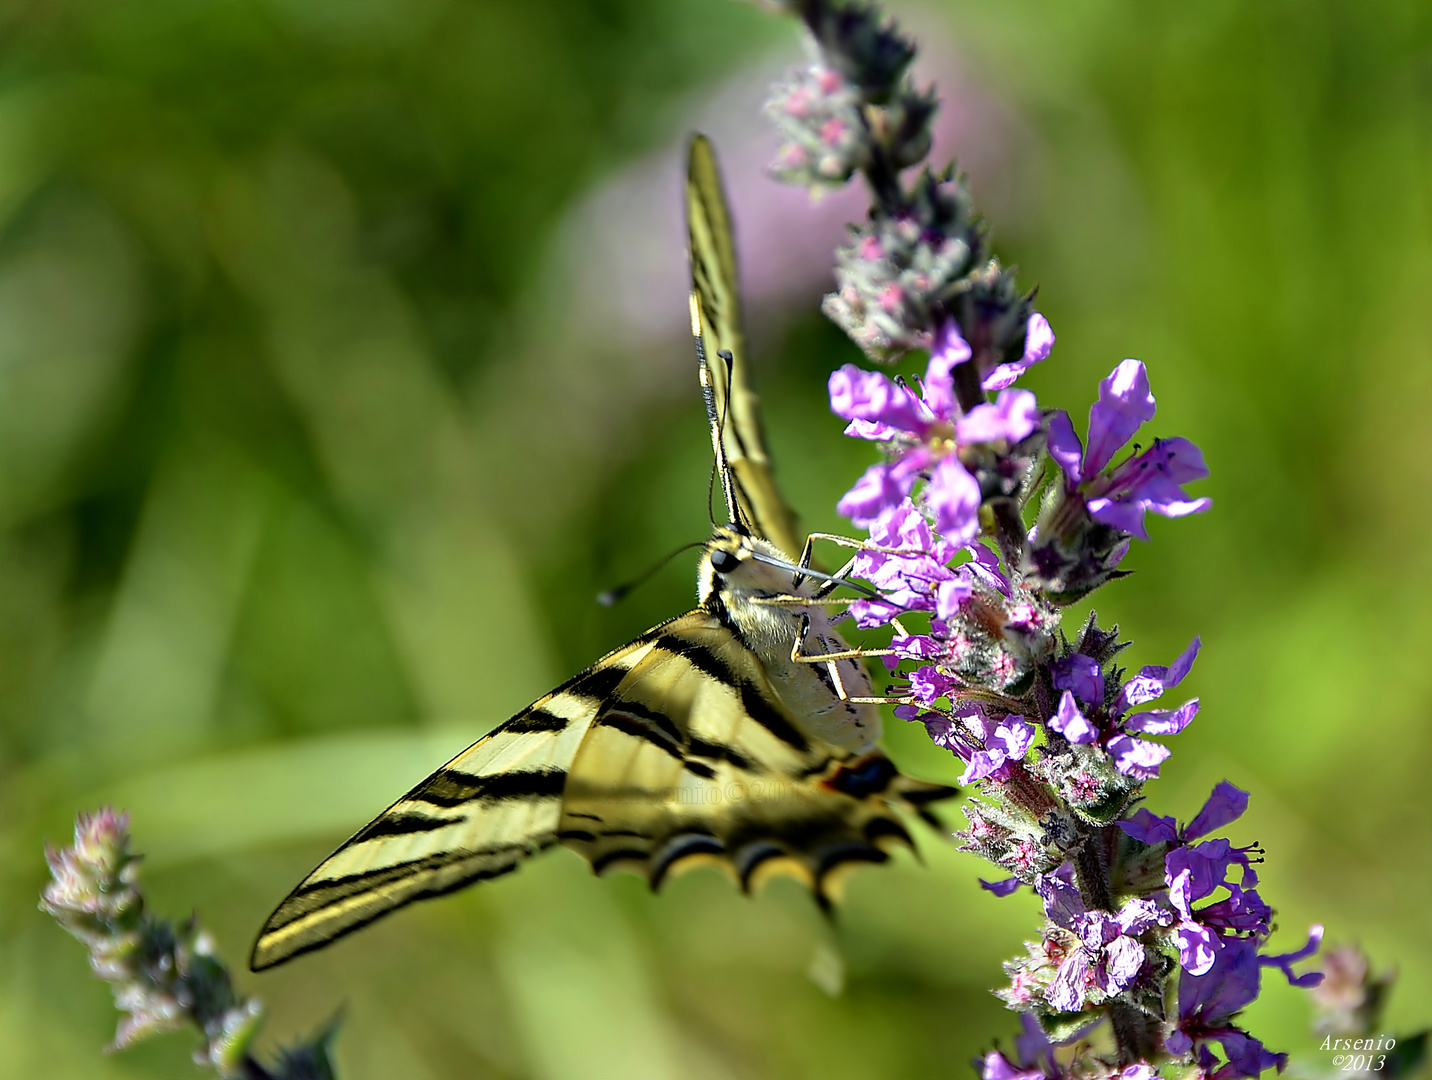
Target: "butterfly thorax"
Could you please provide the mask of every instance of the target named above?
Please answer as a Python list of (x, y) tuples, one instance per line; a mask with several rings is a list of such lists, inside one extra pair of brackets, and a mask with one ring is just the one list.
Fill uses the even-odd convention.
[(759, 659), (773, 692), (788, 708), (791, 718), (805, 735), (856, 754), (872, 748), (882, 733), (878, 711), (870, 704), (848, 700), (872, 696), (870, 680), (860, 662), (848, 659), (823, 663), (806, 663), (791, 658), (798, 640), (801, 654), (815, 656), (849, 650), (823, 604), (793, 606), (760, 602), (782, 598), (813, 597), (818, 581), (799, 577), (785, 555), (766, 541), (748, 535), (732, 525), (718, 528), (705, 549), (698, 573), (698, 592), (702, 609), (719, 619)]

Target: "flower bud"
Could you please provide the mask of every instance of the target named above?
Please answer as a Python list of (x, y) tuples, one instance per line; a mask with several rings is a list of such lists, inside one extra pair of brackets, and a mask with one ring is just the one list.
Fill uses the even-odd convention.
[(803, 0), (800, 13), (819, 48), (830, 63), (869, 100), (882, 105), (899, 83), (915, 56), (915, 45), (896, 31), (893, 22), (887, 21), (882, 26), (880, 13), (873, 5), (860, 2), (831, 3), (826, 0)]
[(956, 294), (969, 289), (962, 281), (983, 254), (983, 235), (973, 215), (966, 185), (950, 171), (937, 175), (926, 170), (896, 217), (879, 216), (867, 224), (851, 227), (851, 244), (837, 250), (836, 291), (825, 298), (822, 309), (876, 361), (890, 361), (911, 348), (930, 348), (942, 305)]
[(861, 102), (857, 90), (833, 69), (818, 64), (793, 75), (789, 80), (777, 86), (765, 109), (787, 141), (781, 147), (771, 172), (778, 180), (819, 190), (842, 185), (869, 159), (869, 134), (860, 111)]

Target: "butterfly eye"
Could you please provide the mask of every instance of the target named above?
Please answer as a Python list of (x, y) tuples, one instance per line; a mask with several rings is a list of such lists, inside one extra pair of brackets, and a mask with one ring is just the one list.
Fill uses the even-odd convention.
[(734, 553), (724, 549), (717, 549), (710, 554), (710, 562), (714, 571), (721, 574), (729, 574), (739, 566), (741, 559)]

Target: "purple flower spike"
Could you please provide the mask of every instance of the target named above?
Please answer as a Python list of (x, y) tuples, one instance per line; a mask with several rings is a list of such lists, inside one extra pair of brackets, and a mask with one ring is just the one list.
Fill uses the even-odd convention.
[(1059, 706), (1054, 716), (1047, 721), (1048, 726), (1061, 734), (1071, 743), (1090, 745), (1098, 740), (1098, 730), (1080, 713), (1071, 690), (1065, 690), (1062, 695)]
[(1150, 391), (1146, 369), (1140, 361), (1127, 359), (1101, 382), (1099, 400), (1091, 407), (1088, 448), (1084, 456), (1081, 479), (1089, 479), (1103, 470), (1115, 453), (1125, 445), (1141, 425), (1155, 415), (1155, 401)]

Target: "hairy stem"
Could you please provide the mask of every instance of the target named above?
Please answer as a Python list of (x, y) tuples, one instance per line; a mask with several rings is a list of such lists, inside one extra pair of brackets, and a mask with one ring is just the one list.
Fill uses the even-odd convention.
[(1027, 534), (1017, 503), (1011, 498), (994, 499), (990, 504), (995, 523), (996, 537), (1002, 558), (1013, 582), (1021, 566), (1027, 545)]
[(1157, 1041), (1147, 1015), (1127, 1002), (1117, 1000), (1109, 1002), (1109, 1016), (1118, 1051), (1118, 1065), (1129, 1065), (1152, 1059), (1158, 1050)]

